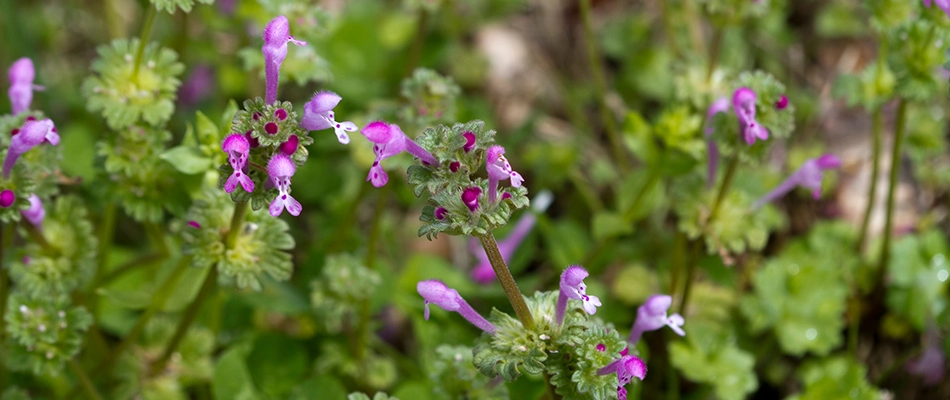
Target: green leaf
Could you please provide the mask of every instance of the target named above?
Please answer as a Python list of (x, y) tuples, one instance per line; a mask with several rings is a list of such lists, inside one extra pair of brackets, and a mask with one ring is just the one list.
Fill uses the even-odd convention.
[(304, 382), (297, 387), (289, 398), (291, 400), (331, 400), (344, 399), (347, 395), (345, 387), (337, 380), (330, 376), (324, 375), (320, 375)]
[(750, 354), (734, 346), (724, 347), (717, 351), (709, 353), (705, 352), (695, 345), (678, 341), (670, 344), (669, 349), (672, 363), (678, 369), (690, 380), (713, 385), (717, 398), (726, 400), (735, 399), (743, 399), (758, 387), (758, 381), (754, 372), (755, 358)]
[(271, 398), (286, 398), (307, 372), (308, 364), (307, 350), (300, 343), (282, 335), (272, 333), (259, 336), (254, 342), (252, 351), (248, 354), (247, 361), (248, 371), (256, 387), (260, 388), (261, 393)]
[(245, 364), (245, 359), (248, 351), (243, 346), (230, 348), (219, 360), (215, 367), (214, 374), (212, 380), (212, 392), (216, 400), (258, 400), (260, 398), (252, 382), (251, 376)]
[[(192, 175), (202, 173), (211, 168), (212, 164), (212, 160), (204, 156), (200, 149), (190, 146), (179, 146), (168, 149), (158, 156), (167, 162), (175, 169), (185, 174)], [(201, 120), (199, 119), (199, 125)]]
[(142, 289), (130, 291), (104, 288), (99, 288), (96, 293), (122, 308), (133, 309), (133, 310), (146, 308), (150, 303), (151, 298), (153, 294), (152, 291)]
[(881, 398), (882, 394), (866, 380), (867, 372), (865, 367), (856, 363), (848, 357), (841, 356), (822, 360), (808, 362), (801, 367), (800, 374), (805, 385), (804, 393), (789, 397), (789, 400), (813, 400), (836, 399), (872, 400)]
[(595, 214), (592, 223), (593, 237), (598, 241), (613, 237), (633, 233), (633, 228), (632, 223), (626, 222), (619, 213), (608, 211), (602, 211)]

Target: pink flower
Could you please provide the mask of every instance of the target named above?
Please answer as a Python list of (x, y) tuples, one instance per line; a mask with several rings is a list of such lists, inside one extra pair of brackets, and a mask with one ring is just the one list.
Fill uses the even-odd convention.
[(231, 134), (222, 142), (222, 150), (227, 154), (229, 162), (233, 169), (232, 174), (225, 183), (224, 188), (227, 193), (233, 192), (239, 183), (245, 191), (249, 193), (253, 192), (255, 187), (254, 183), (246, 173), (246, 165), (248, 161), (250, 146), (248, 141), (243, 134)]
[(840, 167), (841, 163), (839, 158), (831, 154), (826, 154), (818, 158), (806, 160), (804, 164), (783, 182), (769, 193), (755, 203), (752, 209), (757, 209), (765, 204), (774, 200), (786, 194), (797, 186), (801, 186), (808, 189), (811, 189), (815, 200), (820, 197), (821, 187), (824, 171), (831, 169), (836, 169)]
[(35, 71), (34, 65), (31, 59), (25, 57), (19, 59), (12, 64), (8, 72), (8, 77), (11, 85), (8, 92), (12, 107), (12, 113), (15, 115), (25, 111), (29, 110), (33, 95), (33, 90), (43, 90), (43, 86), (34, 85)]
[(290, 195), (291, 177), (295, 174), (296, 167), (291, 159), (284, 154), (278, 153), (269, 161), (267, 169), (270, 179), (275, 185), (279, 192), (278, 196), (273, 200), (269, 207), (270, 214), (275, 217), (279, 216), (285, 208), (292, 216), (298, 216), (302, 210), (302, 205)]
[(358, 130), (357, 125), (350, 121), (336, 122), (332, 109), (343, 99), (335, 93), (328, 91), (322, 91), (314, 94), (311, 100), (305, 104), (304, 113), (300, 126), (311, 131), (333, 128), (338, 138), (338, 141), (343, 144), (348, 144), (350, 140), (346, 132), (352, 132)]
[(598, 297), (586, 294), (586, 287), (583, 280), (590, 275), (583, 267), (576, 265), (571, 265), (562, 274), (560, 280), (560, 292), (556, 308), (556, 321), (559, 326), (563, 321), (568, 299), (580, 300), (584, 309), (588, 314), (595, 314), (596, 308), (602, 305)]
[(287, 56), (288, 48), (287, 44), (292, 43), (299, 46), (304, 46), (308, 43), (302, 41), (296, 40), (289, 33), (289, 23), (286, 17), (281, 15), (271, 20), (265, 28), (263, 34), (264, 44), (262, 48), (265, 62), (266, 90), (266, 94), (265, 99), (267, 104), (273, 104), (277, 99), (277, 92), (279, 77), (279, 70), (282, 63)]
[(641, 381), (645, 378), (647, 370), (644, 362), (640, 358), (628, 354), (628, 349), (624, 349), (621, 353), (621, 358), (598, 370), (598, 375), (607, 375), (612, 373), (616, 373), (618, 378), (618, 383), (617, 392), (618, 400), (626, 400), (627, 396), (627, 392), (625, 386), (631, 382), (633, 377), (638, 377)]
[(637, 317), (631, 331), (628, 341), (631, 345), (635, 345), (639, 340), (643, 332), (657, 330), (664, 326), (668, 326), (680, 336), (685, 336), (685, 331), (681, 328), (684, 324), (684, 318), (678, 314), (673, 314), (667, 317), (667, 312), (672, 303), (672, 297), (668, 295), (660, 295), (652, 295), (643, 305), (638, 308)]
[(381, 165), (381, 161), (401, 152), (406, 151), (418, 158), (425, 164), (438, 165), (438, 160), (427, 151), (406, 136), (398, 126), (381, 121), (375, 121), (365, 126), (361, 132), (367, 139), (374, 143), (374, 151), (376, 158), (370, 170), (366, 180), (371, 182), (376, 187), (383, 187), (388, 181), (388, 176)]
[(490, 203), (494, 205), (497, 201), (498, 184), (500, 180), (510, 179), (511, 186), (516, 187), (520, 187), (525, 179), (517, 172), (513, 170), (508, 160), (504, 157), (505, 149), (501, 146), (490, 146), (486, 154), (486, 167), (488, 174), (489, 181), (488, 194)]
[(32, 194), (29, 198), (30, 206), (29, 208), (21, 212), (24, 218), (37, 228), (40, 228), (44, 219), (46, 214), (41, 199), (36, 194)]
[(434, 304), (448, 311), (452, 311), (457, 312), (467, 320), (477, 327), (490, 334), (495, 332), (495, 326), (477, 312), (461, 297), (457, 291), (446, 286), (443, 282), (435, 280), (420, 281), (417, 285), (417, 291), (424, 299), (425, 310), (423, 315), (427, 321), (430, 315), (429, 304)]
[(752, 89), (744, 87), (735, 91), (732, 101), (735, 112), (739, 120), (740, 128), (740, 134), (742, 134), (747, 144), (751, 145), (755, 143), (756, 139), (767, 140), (769, 136), (768, 131), (760, 124), (755, 120), (756, 112), (756, 103), (757, 95)]
[(7, 178), (20, 155), (41, 144), (45, 141), (49, 142), (53, 145), (57, 145), (59, 141), (59, 136), (53, 123), (50, 119), (36, 120), (29, 120), (21, 127), (19, 133), (13, 136), (11, 140), (7, 155), (3, 164), (3, 176)]

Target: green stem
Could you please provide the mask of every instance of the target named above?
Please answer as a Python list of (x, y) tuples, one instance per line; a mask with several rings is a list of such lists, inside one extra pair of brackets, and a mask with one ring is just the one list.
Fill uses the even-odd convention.
[(670, 285), (668, 293), (674, 294), (678, 291), (680, 274), (684, 267), (686, 251), (686, 243), (687, 239), (685, 233), (678, 231), (674, 239), (673, 248), (673, 252), (671, 255), (670, 272), (671, 276)]
[(579, 0), (584, 35), (585, 45), (587, 52), (588, 62), (600, 112), (608, 138), (611, 144), (616, 165), (620, 166), (623, 172), (629, 165), (629, 161), (624, 155), (622, 142), (613, 116), (606, 103), (606, 82), (600, 54), (593, 31), (590, 0)]
[(79, 380), (82, 388), (85, 393), (87, 398), (91, 400), (101, 400), (102, 398), (97, 391), (89, 377), (75, 360), (71, 359), (66, 362), (71, 371), (72, 370)]
[(689, 301), (692, 285), (694, 278), (696, 267), (698, 263), (700, 255), (700, 250), (702, 246), (702, 239), (700, 238), (692, 242), (687, 262), (687, 273), (685, 279), (684, 287), (679, 309), (679, 314), (684, 315)]
[(872, 119), (873, 143), (873, 153), (872, 174), (867, 197), (867, 205), (863, 217), (857, 244), (857, 249), (860, 253), (864, 248), (867, 236), (868, 228), (871, 214), (875, 204), (880, 167), (880, 163), (882, 144), (882, 106), (878, 106), (874, 111)]
[(526, 330), (532, 330), (534, 327), (534, 320), (532, 315), (526, 304), (523, 296), (508, 268), (505, 261), (500, 252), (492, 232), (486, 234), (477, 236), (485, 250), (488, 258), (496, 275), (518, 318)]
[(97, 267), (93, 281), (95, 288), (102, 279), (108, 267), (110, 253), (113, 243), (117, 210), (116, 204), (108, 201), (103, 212), (97, 233), (98, 244), (97, 255)]
[(249, 203), (247, 202), (237, 202), (235, 206), (232, 216), (229, 229), (224, 239), (224, 243), (227, 249), (232, 249), (235, 247), (237, 239), (243, 227), (244, 217), (247, 211)]
[(148, 43), (154, 21), (157, 14), (157, 8), (150, 4), (148, 9), (140, 36), (139, 46), (136, 52), (132, 77), (133, 81), (138, 82), (138, 74), (144, 53), (145, 48)]
[(634, 199), (622, 215), (622, 221), (625, 223), (632, 220), (638, 211), (641, 204), (647, 193), (651, 191), (658, 182), (661, 174), (661, 166), (665, 160), (665, 151), (651, 167), (650, 174), (647, 181), (638, 193)]
[(731, 158), (727, 168), (725, 176), (722, 183), (719, 188), (718, 192), (711, 209), (710, 215), (706, 223), (708, 227), (717, 216), (722, 203), (732, 183), (738, 166), (739, 157), (736, 155)]
[(218, 273), (216, 265), (212, 265), (204, 281), (196, 298), (189, 305), (178, 324), (174, 333), (171, 339), (166, 346), (162, 354), (151, 366), (149, 375), (153, 376), (161, 370), (178, 347), (193, 322), (197, 316), (204, 302), (214, 290), (217, 284), (217, 279)]
[(895, 125), (895, 132), (891, 160), (888, 193), (887, 198), (886, 219), (883, 244), (881, 256), (879, 260), (878, 273), (876, 284), (879, 287), (883, 287), (883, 281), (886, 274), (890, 256), (893, 222), (893, 215), (895, 200), (895, 195), (900, 166), (901, 147), (905, 131), (905, 126), (907, 103), (905, 99), (901, 98), (899, 103)]

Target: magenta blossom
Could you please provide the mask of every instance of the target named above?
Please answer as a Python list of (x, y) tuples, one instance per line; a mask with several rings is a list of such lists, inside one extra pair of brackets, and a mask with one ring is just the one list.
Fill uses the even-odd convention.
[(12, 64), (8, 72), (8, 77), (11, 85), (8, 92), (12, 107), (12, 113), (15, 115), (25, 111), (29, 110), (33, 95), (33, 90), (44, 90), (42, 86), (32, 84), (35, 78), (35, 70), (34, 65), (31, 59), (25, 57), (19, 59)]
[(486, 167), (488, 174), (489, 181), (488, 194), (490, 203), (494, 205), (497, 201), (498, 183), (501, 180), (510, 179), (511, 185), (516, 188), (521, 186), (524, 179), (519, 173), (513, 170), (508, 160), (504, 157), (505, 149), (501, 146), (490, 146), (486, 154)]
[(348, 144), (350, 139), (346, 132), (352, 132), (358, 130), (357, 125), (350, 121), (336, 122), (332, 109), (343, 99), (335, 93), (328, 91), (322, 91), (314, 94), (311, 100), (305, 104), (303, 117), (301, 121), (300, 126), (311, 131), (321, 130), (329, 128), (333, 128), (338, 138), (338, 141), (343, 144)]
[(618, 400), (627, 400), (627, 393), (625, 386), (631, 382), (634, 376), (641, 380), (645, 379), (647, 369), (645, 364), (640, 358), (628, 354), (628, 349), (624, 349), (621, 353), (621, 358), (598, 370), (598, 375), (608, 375), (612, 373), (616, 373), (618, 378), (618, 383), (617, 392)]
[(950, 0), (924, 0), (925, 7), (931, 8), (932, 3), (936, 3), (937, 6), (950, 18)]
[(446, 286), (443, 282), (436, 280), (420, 281), (417, 285), (417, 291), (424, 299), (425, 310), (423, 315), (427, 321), (430, 315), (429, 304), (432, 303), (448, 311), (458, 312), (461, 316), (483, 331), (493, 334), (496, 330), (495, 326), (477, 312), (461, 297), (457, 291)]
[(268, 164), (267, 169), (270, 179), (278, 189), (278, 195), (272, 202), (269, 207), (270, 214), (275, 217), (279, 216), (285, 208), (292, 216), (298, 216), (302, 210), (302, 205), (290, 195), (291, 177), (295, 174), (296, 167), (292, 160), (284, 154), (278, 153), (272, 158)]
[(11, 189), (7, 189), (0, 192), (0, 207), (4, 208), (8, 208), (16, 201), (16, 195)]
[(744, 87), (735, 91), (732, 100), (735, 113), (738, 117), (740, 128), (740, 133), (744, 138), (747, 144), (751, 145), (755, 143), (756, 139), (767, 140), (769, 136), (768, 131), (760, 124), (755, 120), (756, 112), (756, 103), (757, 95), (752, 89)]
[(10, 143), (9, 149), (3, 164), (3, 177), (8, 178), (12, 169), (20, 155), (41, 144), (46, 140), (53, 145), (59, 144), (59, 136), (53, 123), (50, 119), (36, 120), (29, 120), (21, 127), (19, 133), (13, 136)]
[[(506, 238), (498, 241), (497, 245), (503, 259), (508, 263), (516, 250), (536, 223), (536, 215), (544, 212), (553, 200), (553, 194), (549, 191), (545, 190), (538, 193), (531, 203), (531, 210), (522, 216)], [(486, 253), (478, 240), (473, 237), (469, 241), (469, 249), (478, 259), (478, 263), (471, 272), (472, 279), (481, 284), (488, 284), (494, 281), (496, 277)], [(436, 218), (439, 220), (438, 209), (436, 209)]]
[(581, 301), (584, 309), (588, 314), (595, 314), (596, 308), (602, 305), (598, 297), (586, 294), (586, 286), (583, 280), (590, 275), (583, 267), (576, 265), (570, 265), (562, 274), (560, 280), (560, 292), (556, 308), (556, 321), (559, 326), (563, 321), (566, 308), (569, 299), (577, 300)]
[(824, 171), (830, 169), (836, 169), (841, 166), (841, 162), (839, 158), (831, 154), (826, 154), (818, 158), (806, 160), (802, 166), (777, 187), (760, 199), (754, 204), (753, 209), (757, 209), (770, 202), (786, 194), (797, 186), (801, 186), (808, 189), (812, 190), (815, 201), (820, 197), (822, 180)]
[(233, 192), (239, 183), (246, 192), (250, 193), (254, 191), (255, 186), (253, 181), (247, 174), (247, 165), (249, 154), (250, 144), (243, 134), (231, 134), (222, 142), (222, 150), (227, 154), (229, 163), (233, 169), (232, 174), (225, 183), (224, 188), (227, 193)]
[(30, 206), (29, 208), (21, 212), (24, 218), (37, 228), (41, 228), (41, 226), (46, 214), (41, 199), (36, 194), (32, 194), (29, 198)]
[(265, 64), (266, 88), (266, 104), (273, 104), (277, 99), (277, 92), (279, 77), (279, 70), (282, 63), (287, 55), (289, 42), (299, 46), (304, 46), (308, 43), (302, 41), (296, 40), (289, 33), (289, 23), (286, 17), (281, 15), (271, 20), (265, 28), (263, 34), (264, 44), (262, 48)]
[(432, 165), (438, 165), (438, 161), (434, 156), (407, 137), (397, 125), (379, 121), (375, 121), (365, 126), (361, 132), (367, 139), (374, 143), (374, 152), (376, 157), (367, 177), (367, 181), (371, 181), (375, 187), (383, 187), (388, 181), (388, 176), (381, 165), (381, 161), (405, 150), (419, 159), (425, 164)]
[(667, 312), (672, 303), (672, 296), (659, 294), (654, 295), (647, 299), (645, 303), (639, 307), (636, 319), (627, 342), (634, 346), (639, 340), (643, 332), (657, 330), (664, 326), (668, 326), (680, 336), (685, 336), (685, 332), (682, 328), (684, 321), (683, 317), (678, 314), (667, 316)]
[(711, 104), (706, 115), (706, 126), (704, 130), (705, 137), (707, 144), (707, 188), (713, 185), (718, 167), (719, 153), (718, 148), (715, 141), (710, 138), (714, 132), (712, 122), (713, 117), (718, 113), (727, 111), (729, 108), (729, 100), (725, 97), (721, 97)]
[(468, 207), (470, 211), (474, 213), (479, 207), (479, 198), (482, 192), (481, 188), (477, 187), (471, 187), (465, 189), (460, 196), (463, 203)]

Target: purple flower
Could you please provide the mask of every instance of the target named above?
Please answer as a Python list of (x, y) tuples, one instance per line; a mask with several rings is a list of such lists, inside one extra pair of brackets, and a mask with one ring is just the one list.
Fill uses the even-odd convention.
[(950, 0), (923, 0), (925, 6), (929, 8), (935, 2), (938, 7), (950, 18)]
[(813, 197), (816, 201), (820, 197), (823, 174), (824, 170), (840, 168), (841, 162), (839, 158), (831, 154), (825, 154), (818, 158), (806, 160), (802, 166), (777, 187), (756, 202), (753, 207), (753, 210), (760, 208), (765, 204), (774, 200), (786, 194), (797, 186), (801, 186), (812, 190)]
[(288, 156), (292, 156), (297, 150), (299, 146), (299, 138), (295, 135), (291, 135), (288, 140), (283, 143), (278, 147), (281, 153)]
[(448, 287), (440, 281), (436, 280), (420, 281), (417, 285), (417, 291), (424, 299), (425, 309), (424, 316), (427, 321), (430, 313), (429, 308), (430, 303), (434, 304), (448, 311), (453, 311), (457, 312), (464, 318), (480, 329), (490, 334), (495, 332), (495, 326), (477, 312), (461, 297), (457, 291)]
[(388, 176), (381, 165), (381, 161), (405, 150), (421, 160), (424, 164), (433, 165), (438, 165), (438, 160), (427, 151), (406, 136), (397, 125), (379, 121), (375, 121), (365, 126), (361, 132), (367, 139), (374, 143), (374, 151), (376, 157), (367, 177), (367, 181), (371, 181), (375, 187), (383, 187), (388, 181)]
[(444, 220), (448, 210), (443, 207), (437, 207), (434, 211), (434, 217), (438, 220)]
[(941, 347), (939, 335), (936, 329), (931, 328), (925, 333), (924, 342), (924, 351), (919, 357), (907, 363), (906, 368), (909, 372), (922, 377), (926, 385), (936, 385), (942, 381), (945, 369), (946, 360), (945, 355)]
[(9, 208), (15, 202), (16, 198), (15, 194), (11, 189), (7, 189), (0, 192), (0, 207), (5, 208)]
[(265, 28), (263, 34), (264, 44), (262, 48), (265, 62), (266, 88), (266, 104), (273, 104), (277, 99), (277, 91), (279, 76), (279, 69), (286, 56), (288, 51), (287, 44), (289, 42), (299, 46), (304, 46), (308, 43), (302, 41), (296, 40), (289, 34), (289, 23), (286, 17), (281, 15), (271, 20)]
[(616, 373), (618, 378), (618, 383), (617, 392), (618, 400), (626, 400), (627, 396), (627, 392), (625, 386), (631, 382), (633, 377), (638, 377), (641, 381), (645, 378), (647, 370), (645, 363), (640, 358), (628, 354), (628, 349), (624, 349), (621, 353), (621, 358), (598, 370), (598, 375), (607, 375), (612, 373)]
[(269, 162), (267, 168), (269, 178), (277, 188), (279, 192), (278, 196), (273, 200), (269, 207), (270, 214), (275, 217), (279, 216), (285, 208), (292, 216), (298, 216), (302, 210), (301, 204), (289, 194), (291, 182), (291, 177), (295, 174), (296, 167), (291, 159), (284, 154), (278, 153)]
[(464, 146), (463, 144), (463, 149), (466, 153), (471, 151), (474, 147), (476, 143), (476, 136), (472, 131), (467, 131), (461, 135), (467, 140)]
[(464, 190), (461, 195), (461, 199), (466, 206), (474, 213), (479, 207), (479, 203), (478, 199), (482, 192), (481, 188), (477, 187), (471, 187)]
[(335, 93), (328, 91), (322, 91), (314, 94), (311, 100), (305, 104), (303, 117), (301, 121), (300, 126), (311, 131), (321, 130), (329, 128), (333, 128), (338, 138), (338, 141), (343, 144), (348, 144), (350, 139), (346, 132), (352, 132), (358, 130), (357, 125), (350, 121), (338, 122), (334, 119), (333, 109), (343, 99)]
[(30, 206), (29, 208), (21, 212), (24, 218), (37, 228), (40, 228), (44, 219), (46, 214), (41, 199), (36, 194), (32, 194), (29, 198)]
[(187, 222), (188, 225), (196, 229), (200, 229), (201, 227), (201, 225), (196, 221), (192, 220)]
[(712, 103), (707, 112), (706, 117), (706, 126), (704, 130), (705, 137), (707, 144), (707, 188), (713, 185), (718, 167), (719, 154), (717, 144), (710, 138), (714, 132), (712, 122), (713, 117), (718, 113), (727, 111), (729, 107), (729, 100), (725, 97), (721, 97)]
[(244, 135), (235, 133), (226, 137), (222, 144), (222, 150), (227, 154), (229, 162), (233, 169), (232, 174), (225, 183), (224, 188), (227, 193), (233, 192), (239, 183), (245, 191), (249, 193), (254, 191), (255, 186), (253, 181), (246, 173), (246, 168), (248, 160), (250, 145)]
[(580, 300), (585, 311), (590, 314), (594, 314), (597, 307), (602, 305), (598, 297), (592, 296), (586, 294), (586, 287), (583, 280), (590, 275), (583, 267), (576, 265), (571, 265), (562, 274), (560, 280), (560, 292), (556, 308), (556, 321), (559, 326), (563, 321), (567, 304), (569, 299)]
[(20, 129), (19, 133), (13, 136), (11, 140), (7, 155), (3, 164), (3, 176), (7, 178), (20, 155), (26, 152), (45, 141), (49, 142), (53, 145), (57, 145), (59, 141), (59, 136), (53, 123), (50, 119), (45, 119), (41, 120), (28, 120)]
[(499, 180), (510, 179), (511, 185), (516, 188), (521, 186), (523, 182), (523, 177), (518, 173), (513, 170), (508, 161), (504, 156), (506, 150), (501, 146), (494, 145), (489, 148), (486, 155), (486, 168), (488, 173), (489, 183), (489, 200), (491, 204), (495, 204), (497, 200), (497, 189)]
[(686, 336), (682, 328), (684, 321), (683, 317), (678, 314), (667, 316), (667, 312), (672, 303), (672, 297), (664, 294), (650, 296), (643, 305), (638, 308), (637, 317), (631, 331), (628, 341), (631, 345), (635, 345), (639, 340), (643, 332), (657, 330), (664, 326), (668, 326), (680, 336)]
[(776, 109), (782, 110), (788, 107), (788, 99), (786, 95), (782, 95), (775, 105)]
[(43, 86), (34, 85), (35, 71), (34, 65), (31, 59), (25, 57), (19, 59), (13, 63), (8, 71), (9, 80), (11, 85), (8, 92), (12, 107), (12, 113), (15, 115), (20, 113), (29, 109), (32, 99), (34, 90), (43, 90)]
[(760, 124), (755, 120), (756, 112), (756, 102), (757, 96), (754, 90), (744, 87), (735, 91), (732, 100), (734, 110), (738, 118), (740, 126), (740, 133), (744, 138), (747, 144), (751, 145), (755, 143), (756, 139), (764, 140), (768, 139), (768, 131)]

